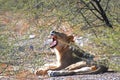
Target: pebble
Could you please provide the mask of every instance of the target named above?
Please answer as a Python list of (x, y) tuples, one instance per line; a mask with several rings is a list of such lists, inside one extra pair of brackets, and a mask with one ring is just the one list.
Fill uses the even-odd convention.
[(30, 40), (31, 39), (33, 39), (37, 36), (35, 35), (29, 35)]

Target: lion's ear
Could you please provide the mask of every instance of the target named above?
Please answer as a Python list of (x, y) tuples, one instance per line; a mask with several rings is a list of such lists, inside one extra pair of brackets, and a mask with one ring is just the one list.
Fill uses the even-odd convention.
[(70, 35), (69, 37), (68, 35), (68, 41), (70, 42), (74, 42), (74, 36)]

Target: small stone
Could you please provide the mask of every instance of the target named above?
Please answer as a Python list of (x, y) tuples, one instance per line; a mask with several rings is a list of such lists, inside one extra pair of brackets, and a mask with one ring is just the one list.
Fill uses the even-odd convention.
[(31, 44), (30, 46), (30, 50), (32, 50), (33, 52), (34, 48)]
[(30, 40), (31, 39), (33, 39), (37, 36), (35, 35), (29, 35)]

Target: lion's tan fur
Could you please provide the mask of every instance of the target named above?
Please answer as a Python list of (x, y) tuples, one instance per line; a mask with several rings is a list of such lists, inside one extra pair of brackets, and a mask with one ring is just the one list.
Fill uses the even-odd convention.
[[(36, 72), (37, 75), (43, 75), (47, 74), (47, 71), (50, 70), (59, 70), (64, 69), (70, 65), (77, 62), (79, 60), (75, 59), (75, 58), (72, 53), (72, 51), (69, 46), (71, 45), (69, 45), (71, 41), (72, 42), (73, 42), (73, 38), (75, 37), (71, 36), (67, 36), (66, 34), (60, 33), (56, 33), (58, 34), (54, 34), (57, 36), (58, 44), (53, 48), (51, 48), (52, 52), (53, 52), (57, 55), (56, 56), (57, 61), (55, 65), (48, 66), (47, 68), (41, 69)], [(71, 68), (73, 69), (74, 68), (74, 64)]]
[[(78, 69), (82, 67), (87, 66), (87, 63), (79, 57), (82, 57), (84, 52), (85, 51), (80, 50), (82, 51), (79, 51), (79, 54), (78, 54), (78, 50), (77, 50), (73, 48), (71, 48), (71, 43), (75, 42), (74, 41), (73, 39), (75, 38), (72, 36), (67, 36), (66, 34), (57, 32), (54, 32), (55, 38), (57, 41), (57, 45), (55, 45), (55, 46), (51, 48), (51, 51), (55, 53), (57, 61), (56, 60), (56, 64), (50, 65), (45, 68), (41, 69), (36, 72), (37, 75), (46, 75), (48, 70), (60, 70), (64, 69), (73, 70)], [(76, 55), (77, 53), (78, 55)]]

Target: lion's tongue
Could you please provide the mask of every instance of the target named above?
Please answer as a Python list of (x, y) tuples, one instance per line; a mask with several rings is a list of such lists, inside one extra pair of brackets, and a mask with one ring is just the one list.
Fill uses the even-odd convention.
[(57, 41), (55, 40), (50, 44), (50, 48), (52, 48), (56, 46), (57, 45)]

